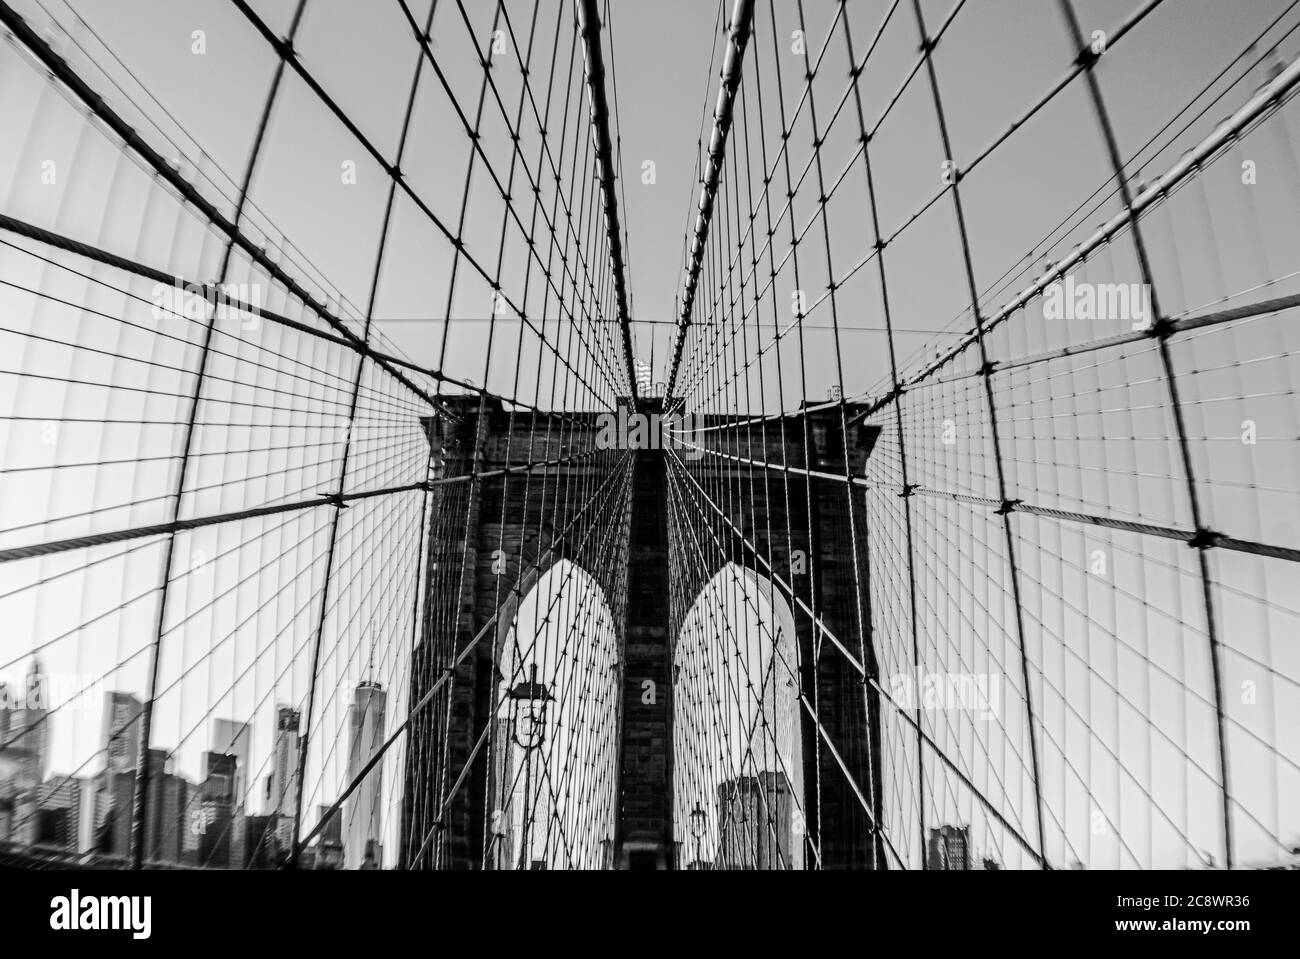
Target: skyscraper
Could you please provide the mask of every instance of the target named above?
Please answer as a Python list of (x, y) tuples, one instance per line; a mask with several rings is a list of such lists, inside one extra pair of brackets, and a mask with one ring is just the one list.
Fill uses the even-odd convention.
[(969, 826), (945, 825), (930, 829), (926, 869), (933, 870), (956, 870), (963, 871), (971, 868), (970, 855)]
[(280, 852), (276, 835), (276, 817), (268, 815), (252, 815), (245, 818), (243, 822), (244, 840), (244, 854), (241, 860), (240, 868), (249, 869), (269, 869), (276, 868), (280, 861)]
[(343, 851), (341, 810), (335, 810), (331, 816), (327, 805), (319, 805), (318, 810), (318, 818), (327, 820), (318, 838), (316, 846), (315, 869), (339, 869), (343, 862)]
[(93, 814), (96, 786), (93, 778), (55, 777), (26, 792), (21, 802), (22, 835), (14, 837), (16, 841), (58, 848), (71, 852), (86, 852), (93, 847)]
[[(185, 813), (189, 803), (192, 787), (188, 781), (174, 774), (170, 755), (166, 749), (149, 749), (148, 819), (145, 823), (144, 857), (149, 862), (181, 863), (186, 826)], [(133, 768), (114, 770), (111, 765), (105, 774), (105, 802), (101, 807), (103, 818), (97, 825), (96, 846), (100, 852), (121, 857), (129, 856), (131, 849), (135, 777)]]
[(16, 768), (17, 774), (15, 785), (18, 789), (32, 789), (44, 780), (48, 757), (49, 725), (44, 677), (39, 660), (33, 657), (23, 688), (11, 694), (13, 708), (9, 710), (8, 729), (0, 744), (8, 756), (10, 768)]
[(12, 704), (9, 700), (9, 693), (8, 684), (4, 682), (0, 682), (0, 748), (3, 748), (4, 741), (8, 738), (9, 722), (10, 720), (9, 715), (12, 709)]
[(14, 832), (8, 839), (13, 842), (25, 845), (39, 845), (49, 848), (67, 848), (70, 829), (67, 810), (64, 804), (58, 801), (61, 797), (52, 795), (50, 791), (38, 787), (16, 793), (13, 798), (15, 811)]
[(276, 817), (276, 835), (281, 849), (288, 849), (293, 841), (293, 824), (296, 813), (299, 752), (300, 712), (288, 706), (279, 706), (277, 710), (276, 733), (273, 751), (272, 770), (268, 785), (266, 813)]
[(784, 775), (763, 771), (758, 776), (744, 775), (720, 783), (718, 789), (719, 842), (714, 862), (718, 868), (729, 869), (778, 870), (802, 868), (801, 836), (793, 831), (794, 804)]
[[(382, 762), (369, 772), (345, 804), (343, 828), (345, 833), (344, 845), (345, 867), (349, 869), (361, 868), (366, 861), (368, 846), (375, 864), (382, 864)], [(371, 681), (362, 681), (356, 688), (353, 703), (349, 710), (349, 747), (348, 780), (354, 779), (380, 746), (384, 738), (386, 694), (379, 684)]]
[(130, 791), (139, 757), (140, 719), (143, 707), (141, 700), (129, 693), (114, 691), (105, 696), (101, 733), (104, 742), (105, 766), (94, 808), (94, 827), (97, 848), (102, 852), (125, 855), (128, 824), (126, 818), (130, 802)]
[(143, 708), (142, 701), (132, 694), (121, 692), (111, 692), (106, 696), (102, 729), (105, 745), (107, 771), (112, 774), (127, 772), (134, 773), (138, 760), (139, 752), (140, 718)]
[(232, 860), (232, 845), (236, 826), (234, 814), (237, 761), (236, 756), (207, 751), (203, 757), (203, 778), (199, 786), (199, 800), (202, 811), (201, 830), (198, 852), (199, 865), (211, 868), (226, 868), (242, 865), (237, 858)]
[(214, 753), (234, 756), (237, 764), (234, 787), (234, 800), (237, 807), (247, 803), (248, 782), (250, 773), (252, 728), (251, 723), (230, 719), (214, 719), (210, 749)]
[[(19, 755), (10, 751), (8, 741), (10, 734), (11, 715), (16, 708), (10, 697), (7, 683), (0, 682), (0, 800), (5, 800), (15, 787), (21, 765)], [(6, 838), (6, 833), (0, 830), (0, 839)]]

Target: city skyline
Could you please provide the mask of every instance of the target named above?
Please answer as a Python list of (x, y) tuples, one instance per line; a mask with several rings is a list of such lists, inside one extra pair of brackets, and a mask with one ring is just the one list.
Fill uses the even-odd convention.
[[(57, 718), (45, 707), (0, 708), (0, 843), (40, 846), (86, 856), (101, 854), (122, 857), (128, 853), (130, 813), (139, 752), (138, 729), (143, 704), (128, 692), (107, 691), (103, 704), (101, 767), (80, 775), (47, 769), (49, 730)], [(277, 853), (265, 859), (266, 866), (282, 865), (292, 848), (297, 763), (297, 711), (284, 705), (276, 707), (278, 733), (273, 768), (262, 787), (248, 776), (255, 771), (249, 748), (253, 722), (216, 717), (211, 722), (212, 747), (202, 754), (202, 774), (190, 779), (178, 771), (172, 754), (160, 747), (150, 748), (151, 768), (161, 783), (150, 783), (170, 808), (145, 829), (152, 861), (238, 869), (250, 863), (257, 850), (244, 848), (245, 820), (266, 820), (270, 825), (258, 829), (256, 847), (272, 840)], [(336, 816), (362, 850), (379, 814), (375, 794), (379, 783), (370, 783), (369, 813), (338, 809)], [(39, 659), (33, 658), (24, 688), (27, 702), (43, 702)], [(358, 725), (356, 747), (382, 730), (382, 706)], [(376, 701), (384, 695), (376, 683), (364, 681), (357, 688), (358, 701)], [(339, 863), (349, 862), (348, 868), (360, 868), (364, 852), (345, 858), (339, 841)], [(311, 851), (313, 857), (333, 841), (324, 835)], [(324, 818), (330, 807), (321, 806), (317, 818)]]

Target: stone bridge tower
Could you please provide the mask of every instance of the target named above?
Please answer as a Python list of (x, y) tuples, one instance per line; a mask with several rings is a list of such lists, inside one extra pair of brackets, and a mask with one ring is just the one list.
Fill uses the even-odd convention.
[[(583, 564), (608, 599), (618, 634), (622, 688), (618, 825), (606, 865), (626, 869), (677, 868), (672, 818), (672, 653), (676, 629), (668, 598), (674, 588), (696, 595), (708, 580), (670, 584), (668, 462), (679, 450), (596, 450), (599, 423), (593, 414), (507, 413), (497, 399), (449, 398), (452, 417), (424, 422), (438, 476), (433, 490), (420, 639), (413, 656), (411, 703), (420, 705), (407, 734), (402, 835), (414, 837), (400, 853), (403, 867), (490, 868), (484, 811), (495, 786), (483, 745), (499, 683), (500, 648), (521, 600), (545, 571), (564, 558)], [(687, 493), (726, 550), (713, 554), (719, 570), (726, 560), (766, 573), (760, 554), (789, 587), (802, 665), (801, 691), (819, 703), (821, 730), (804, 716), (802, 731), (809, 838), (819, 839), (823, 868), (870, 868), (873, 835), (862, 797), (877, 811), (881, 808), (880, 751), (877, 695), (825, 638), (831, 634), (857, 654), (865, 649), (866, 668), (874, 675), (865, 592), (856, 588), (852, 543), (856, 543), (858, 580), (868, 568), (861, 490), (852, 511), (844, 481), (826, 477), (843, 470), (846, 443), (839, 408), (813, 411), (745, 430), (715, 431), (719, 452), (759, 463), (750, 470), (724, 469), (735, 462), (708, 455), (687, 462)], [(877, 427), (856, 426), (847, 434), (850, 463), (859, 477), (875, 442)], [(708, 504), (703, 493), (730, 483), (725, 502)], [(644, 681), (667, 693), (643, 703)], [(524, 464), (547, 461), (546, 482)], [(663, 400), (642, 400), (643, 413), (661, 411)], [(812, 610), (825, 629), (814, 627)]]

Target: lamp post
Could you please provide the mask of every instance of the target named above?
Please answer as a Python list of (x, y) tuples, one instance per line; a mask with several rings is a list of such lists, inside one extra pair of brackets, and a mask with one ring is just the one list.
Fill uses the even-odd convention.
[(531, 790), (531, 753), (542, 745), (545, 733), (544, 716), (546, 703), (552, 698), (547, 686), (538, 680), (538, 668), (535, 662), (530, 667), (530, 681), (517, 683), (508, 693), (516, 718), (521, 705), (526, 711), (528, 736), (520, 740), (518, 722), (512, 722), (512, 740), (524, 750), (525, 776), (524, 804), (518, 867), (521, 871), (530, 860), (529, 811), (528, 807)]
[(500, 807), (492, 812), (491, 821), (492, 847), (494, 857), (493, 870), (501, 870), (502, 851), (505, 846), (507, 833), (504, 817), (504, 812)]
[(706, 814), (698, 800), (690, 814), (690, 831), (696, 842), (695, 869), (701, 869), (701, 841), (706, 828)]

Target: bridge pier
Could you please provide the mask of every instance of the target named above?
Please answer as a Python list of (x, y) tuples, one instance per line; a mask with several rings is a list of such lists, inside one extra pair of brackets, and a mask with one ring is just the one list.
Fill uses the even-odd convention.
[(662, 449), (638, 450), (634, 471), (628, 563), (629, 567), (623, 677), (624, 684), (620, 772), (622, 808), (615, 862), (619, 869), (672, 869), (671, 675), (669, 667), (669, 577), (665, 462)]
[[(566, 557), (586, 566), (605, 592), (622, 635), (617, 818), (608, 864), (619, 869), (675, 869), (673, 770), (673, 643), (675, 635), (669, 599), (675, 588), (694, 594), (707, 582), (671, 583), (668, 464), (663, 449), (635, 450), (630, 493), (588, 513), (565, 490), (593, 490), (625, 452), (611, 449), (609, 464), (569, 462), (543, 481), (525, 474), (500, 474), (501, 467), (592, 449), (598, 430), (596, 418), (564, 421), (534, 414), (507, 414), (495, 400), (449, 398), (458, 418), (455, 423), (424, 423), (444, 476), (483, 473), (483, 480), (435, 487), (429, 498), (431, 532), (425, 559), (427, 589), (420, 640), (414, 650), (411, 702), (440, 686), (432, 702), (416, 717), (407, 745), (401, 864), (414, 868), (501, 868), (495, 821), (508, 811), (501, 762), (489, 742), (504, 639), (524, 596), (552, 564)], [(818, 708), (819, 724), (800, 713), (805, 824), (822, 868), (869, 868), (883, 860), (869, 824), (881, 809), (879, 697), (811, 622), (810, 609), (849, 650), (865, 652), (868, 675), (877, 676), (868, 629), (865, 505), (859, 498), (851, 512), (844, 484), (820, 477), (843, 467), (847, 448), (850, 469), (860, 475), (878, 430), (858, 425), (845, 441), (838, 411), (829, 409), (757, 433), (757, 449), (735, 442), (729, 452), (788, 464), (795, 472), (761, 467), (723, 476), (721, 461), (706, 457), (691, 469), (706, 490), (731, 485), (718, 507), (730, 514), (723, 524), (703, 500), (689, 504), (720, 538), (709, 550), (717, 572), (728, 561), (757, 570), (754, 548), (792, 585), (802, 692)], [(625, 524), (624, 540), (599, 553), (574, 548), (609, 523)], [(641, 413), (661, 413), (663, 401), (643, 400)], [(626, 590), (615, 571), (626, 548)]]

